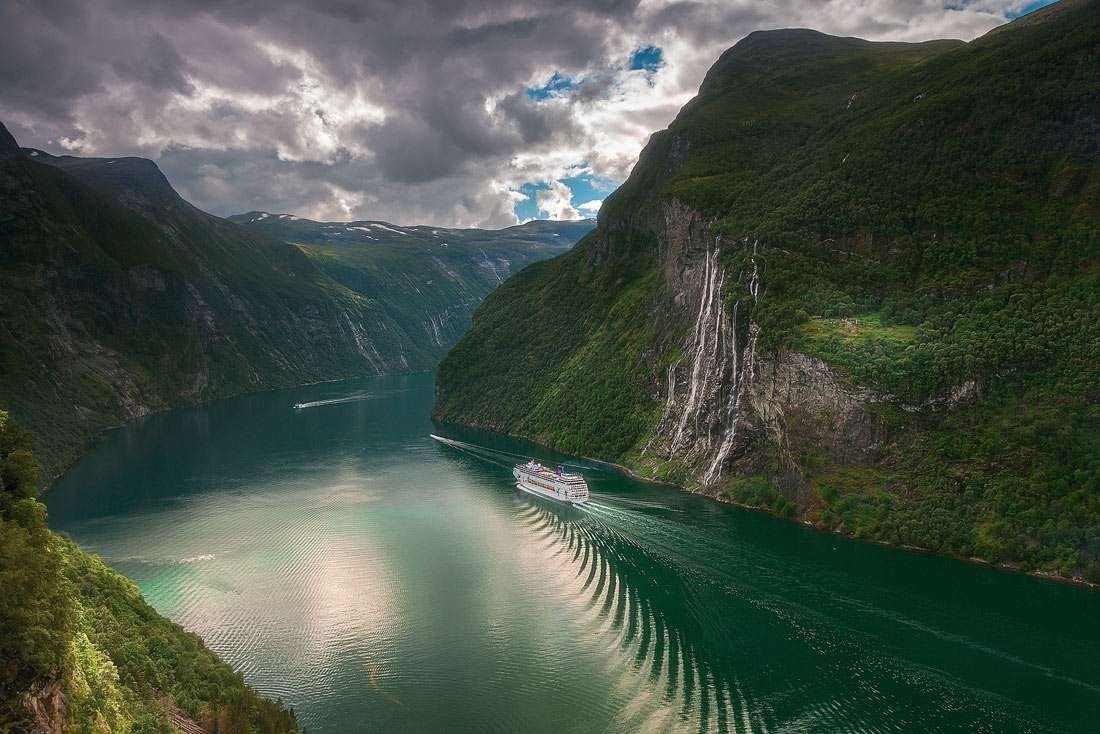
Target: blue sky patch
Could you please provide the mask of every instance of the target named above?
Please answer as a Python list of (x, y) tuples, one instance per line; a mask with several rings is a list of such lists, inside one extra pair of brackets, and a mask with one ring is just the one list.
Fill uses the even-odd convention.
[(643, 70), (652, 73), (654, 73), (663, 66), (663, 53), (660, 47), (653, 46), (648, 46), (637, 49), (633, 52), (630, 58), (629, 68), (632, 70)]
[(541, 183), (537, 184), (531, 183), (524, 183), (518, 190), (528, 198), (516, 203), (514, 209), (516, 215), (520, 221), (540, 218), (535, 199), (535, 195), (538, 190), (544, 190), (549, 188), (548, 184)]
[(576, 86), (575, 82), (555, 71), (544, 85), (540, 87), (532, 87), (527, 89), (526, 93), (529, 98), (539, 101), (541, 101), (567, 92)]
[(1038, 0), (1033, 2), (1030, 2), (1018, 11), (1008, 13), (1008, 16), (1011, 20), (1017, 18), (1032, 12), (1048, 5), (1052, 4), (1056, 0)]
[(516, 216), (521, 221), (539, 218), (539, 209), (535, 202), (535, 194), (537, 190), (551, 188), (546, 184), (525, 184), (519, 187), (519, 193), (527, 197), (527, 198), (521, 201), (516, 201)]
[[(585, 173), (578, 175), (560, 179), (571, 191), (570, 203), (575, 207), (594, 200), (602, 200), (618, 186), (618, 182)], [(545, 219), (545, 214), (538, 211), (535, 197), (538, 190), (549, 190), (549, 184), (541, 182), (537, 183), (529, 182), (520, 186), (519, 191), (528, 197), (524, 200), (516, 203), (514, 211), (516, 215), (521, 221), (529, 219)], [(581, 212), (587, 216), (589, 212)]]

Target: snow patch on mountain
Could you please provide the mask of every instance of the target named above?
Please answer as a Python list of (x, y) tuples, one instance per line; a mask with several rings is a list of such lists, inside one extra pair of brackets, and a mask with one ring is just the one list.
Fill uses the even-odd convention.
[(395, 229), (384, 224), (376, 223), (371, 226), (397, 234), (407, 236), (411, 236), (410, 233), (397, 229)]

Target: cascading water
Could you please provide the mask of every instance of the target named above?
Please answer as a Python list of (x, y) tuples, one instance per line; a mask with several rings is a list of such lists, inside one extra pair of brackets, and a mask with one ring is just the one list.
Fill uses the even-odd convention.
[[(721, 471), (729, 457), (737, 437), (737, 428), (740, 420), (742, 399), (747, 387), (751, 385), (754, 377), (755, 353), (759, 329), (758, 324), (749, 322), (749, 337), (743, 353), (738, 355), (736, 332), (736, 326), (733, 331), (732, 354), (732, 373), (725, 417), (725, 433), (718, 450), (715, 454), (703, 479), (703, 484), (709, 486), (720, 476)], [(754, 306), (758, 303), (760, 283), (759, 270), (756, 259), (759, 242), (753, 241), (753, 253), (750, 259), (752, 270), (747, 290), (753, 301)], [(738, 311), (741, 301), (734, 302), (733, 313), (733, 320), (736, 325)]]
[[(702, 295), (693, 333), (691, 352), (693, 356), (688, 395), (670, 447), (670, 453), (678, 450), (690, 419), (696, 419), (693, 427), (698, 428), (698, 416), (701, 403), (700, 396), (706, 392), (709, 385), (714, 360), (717, 354), (722, 322), (722, 311), (720, 301), (721, 288), (724, 282), (724, 272), (719, 262), (720, 250), (720, 235), (715, 240), (714, 251), (708, 253), (705, 260)], [(717, 320), (712, 316), (717, 302), (718, 306)], [(713, 339), (711, 332), (712, 320), (714, 324)]]
[[(743, 272), (738, 278), (736, 288), (744, 287), (744, 297), (736, 299), (729, 309), (724, 304), (725, 271), (720, 262), (721, 238), (716, 236), (713, 251), (708, 250), (705, 257), (697, 312), (687, 351), (690, 366), (686, 397), (680, 405), (676, 396), (676, 373), (679, 363), (670, 367), (665, 408), (659, 426), (658, 435), (672, 436), (667, 445), (667, 455), (695, 468), (704, 486), (711, 486), (718, 480), (736, 447), (744, 397), (754, 379), (755, 353), (759, 328), (745, 312), (745, 303), (755, 307), (760, 298), (761, 272), (758, 261), (759, 243), (753, 241), (748, 280), (742, 287)], [(739, 328), (746, 339), (739, 339)], [(747, 321), (747, 327), (741, 327), (741, 321)]]

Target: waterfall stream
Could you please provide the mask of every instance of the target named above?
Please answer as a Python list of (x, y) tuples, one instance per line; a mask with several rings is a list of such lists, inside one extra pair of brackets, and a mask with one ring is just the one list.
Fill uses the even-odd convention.
[[(678, 406), (676, 386), (678, 363), (670, 366), (665, 406), (657, 433), (671, 436), (667, 446), (668, 459), (676, 458), (695, 469), (705, 486), (713, 485), (721, 476), (723, 469), (736, 447), (744, 397), (754, 378), (755, 356), (759, 328), (745, 311), (743, 304), (754, 306), (760, 301), (761, 271), (758, 261), (759, 242), (752, 242), (748, 282), (744, 284), (744, 295), (737, 298), (729, 309), (724, 304), (725, 270), (721, 263), (721, 236), (715, 236), (713, 249), (706, 252), (695, 320), (686, 352), (690, 368), (685, 400)], [(742, 288), (743, 271), (734, 287)], [(741, 320), (747, 321), (747, 327), (740, 327)], [(739, 339), (739, 327), (745, 339)]]

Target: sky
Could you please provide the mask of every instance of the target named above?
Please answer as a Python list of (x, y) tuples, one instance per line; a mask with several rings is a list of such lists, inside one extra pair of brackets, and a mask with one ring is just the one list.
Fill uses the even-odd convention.
[(696, 91), (707, 69), (724, 50), (755, 29), (800, 27), (875, 40), (971, 39), (1046, 2), (1027, 0), (400, 0), (285, 2), (274, 0), (4, 0), (0, 13), (0, 119), (24, 146), (77, 156), (141, 156), (153, 159), (185, 198), (215, 215), (261, 210), (325, 220), (379, 219), (401, 224), (503, 227), (533, 218), (576, 219), (596, 215), (603, 198), (625, 179), (650, 133), (666, 127)]

